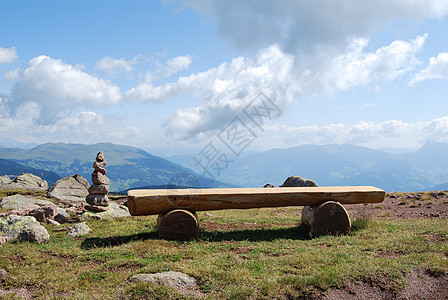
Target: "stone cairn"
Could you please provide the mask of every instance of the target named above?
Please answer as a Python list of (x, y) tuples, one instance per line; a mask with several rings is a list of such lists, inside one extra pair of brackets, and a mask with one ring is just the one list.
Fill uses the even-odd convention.
[(96, 160), (93, 165), (94, 170), (92, 174), (92, 184), (89, 189), (89, 193), (86, 197), (86, 202), (90, 205), (86, 205), (85, 208), (92, 211), (107, 211), (109, 204), (109, 200), (107, 196), (109, 189), (109, 184), (110, 180), (104, 175), (107, 173), (105, 167), (107, 163), (104, 159), (103, 152), (99, 152), (96, 157)]

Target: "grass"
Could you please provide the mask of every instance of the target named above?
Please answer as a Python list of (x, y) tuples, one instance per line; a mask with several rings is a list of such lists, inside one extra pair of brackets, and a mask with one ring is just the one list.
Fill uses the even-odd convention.
[[(172, 270), (186, 273), (196, 278), (201, 292), (209, 299), (241, 299), (252, 298), (261, 299), (306, 297), (330, 288), (343, 287), (353, 281), (377, 282), (378, 277), (383, 278), (384, 289), (402, 289), (404, 274), (419, 267), (439, 276), (448, 273), (448, 246), (446, 242), (448, 235), (448, 220), (369, 220), (364, 218), (353, 220), (352, 234), (345, 236), (326, 236), (314, 239), (309, 239), (307, 228), (299, 223), (300, 216), (295, 209), (276, 209), (228, 210), (211, 212), (214, 217), (205, 216), (203, 212), (198, 213), (202, 228), (198, 241), (182, 242), (160, 240), (156, 234), (156, 216), (124, 218), (106, 221), (92, 220), (87, 222), (92, 232), (81, 238), (69, 238), (66, 232), (55, 232), (56, 226), (50, 225), (46, 226), (52, 238), (48, 244), (8, 242), (0, 248), (0, 267), (9, 271), (9, 278), (0, 285), (0, 289), (28, 289), (34, 298), (113, 299), (117, 298), (132, 299), (182, 299), (195, 297), (182, 295), (171, 288), (147, 284), (126, 282), (132, 275), (140, 273), (152, 273)], [(236, 229), (205, 230), (211, 224), (224, 227), (230, 225)], [(240, 229), (250, 226), (255, 228)]]
[(38, 197), (43, 197), (43, 198), (47, 197), (47, 193), (46, 190), (35, 191), (24, 189), (16, 189), (4, 188), (0, 188), (0, 199), (4, 197), (5, 197), (17, 194), (33, 196)]

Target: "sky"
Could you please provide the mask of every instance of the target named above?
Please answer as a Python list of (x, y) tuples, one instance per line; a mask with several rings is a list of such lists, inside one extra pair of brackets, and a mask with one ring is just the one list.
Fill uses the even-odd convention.
[(313, 1), (217, 0), (128, 1), (106, 0), (48, 1), (0, 0), (0, 147), (28, 147), (49, 142), (84, 143), (108, 142), (134, 146), (164, 155), (217, 150), (239, 157), (244, 152), (293, 147), (305, 144), (349, 143), (376, 149), (393, 148), (418, 148), (428, 141), (448, 142), (448, 0), (317, 0)]

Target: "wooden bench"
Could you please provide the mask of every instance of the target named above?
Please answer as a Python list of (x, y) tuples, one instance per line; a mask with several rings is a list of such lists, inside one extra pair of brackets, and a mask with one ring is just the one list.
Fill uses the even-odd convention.
[(158, 230), (160, 238), (180, 240), (194, 239), (198, 236), (199, 228), (196, 212), (226, 209), (247, 209), (269, 207), (304, 206), (302, 213), (302, 222), (307, 223), (310, 227), (312, 235), (317, 236), (327, 234), (345, 234), (351, 230), (351, 219), (342, 204), (379, 203), (385, 199), (385, 191), (371, 186), (338, 186), (336, 187), (292, 187), (270, 188), (234, 188), (212, 189), (161, 189), (129, 190), (128, 195), (128, 205), (131, 215), (135, 216), (146, 215), (158, 215)]

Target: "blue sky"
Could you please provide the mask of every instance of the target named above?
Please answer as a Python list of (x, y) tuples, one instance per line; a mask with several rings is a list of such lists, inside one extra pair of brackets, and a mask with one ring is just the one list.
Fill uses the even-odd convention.
[[(110, 142), (135, 146), (166, 154), (200, 150), (211, 142), (225, 149), (222, 134), (237, 117), (253, 134), (245, 149), (260, 150), (291, 147), (306, 144), (349, 143), (376, 148), (416, 148), (428, 141), (448, 142), (448, 37), (448, 0), (438, 0), (254, 1), (139, 1), (14, 1), (0, 0), (0, 147), (30, 146), (47, 142), (82, 143)], [(274, 106), (281, 113), (258, 115), (264, 122), (259, 126), (244, 112), (259, 105), (261, 101)]]

